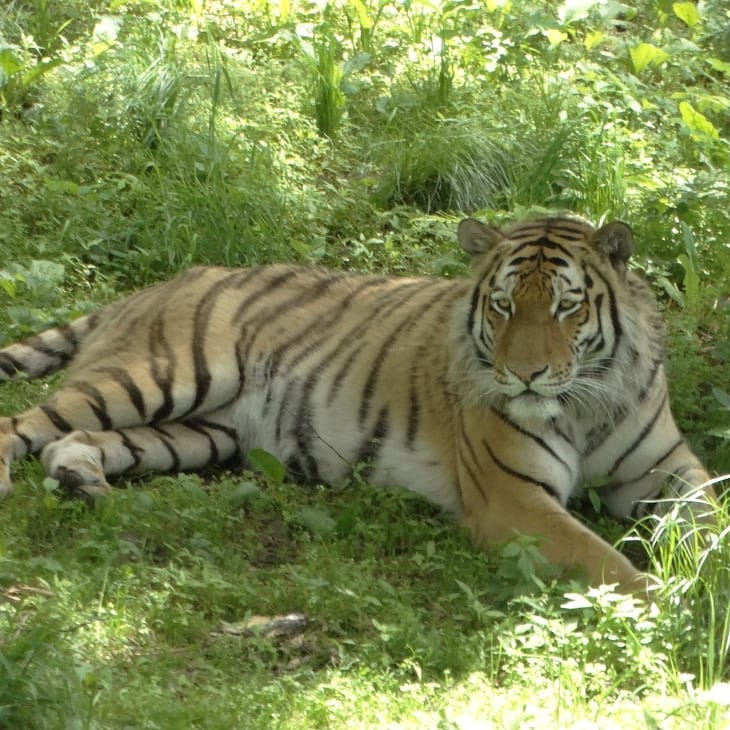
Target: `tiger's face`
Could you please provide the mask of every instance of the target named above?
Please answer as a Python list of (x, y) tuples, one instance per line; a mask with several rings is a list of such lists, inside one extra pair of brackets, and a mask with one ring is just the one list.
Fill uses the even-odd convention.
[(513, 417), (544, 420), (557, 417), (568, 403), (581, 404), (586, 394), (596, 389), (596, 383), (606, 369), (606, 359), (614, 356), (620, 333), (614, 290), (625, 269), (625, 263), (631, 250), (631, 231), (625, 224), (613, 223), (597, 231), (582, 221), (558, 218), (529, 221), (502, 232), (470, 219), (462, 222), (458, 233), (462, 246), (475, 255), (476, 286), (473, 291), (468, 325), (479, 360), (485, 368), (485, 378), (490, 396)]

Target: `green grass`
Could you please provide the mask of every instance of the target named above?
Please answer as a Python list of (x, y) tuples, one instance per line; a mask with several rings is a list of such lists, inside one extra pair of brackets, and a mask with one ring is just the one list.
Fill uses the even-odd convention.
[[(600, 719), (606, 728), (619, 717), (624, 727), (642, 727), (646, 713), (662, 727), (715, 727), (713, 718), (730, 718), (721, 702), (729, 635), (725, 619), (728, 549), (721, 540), (708, 546), (708, 562), (700, 572), (691, 555), (688, 565), (677, 559), (677, 531), (670, 525), (664, 538), (665, 552), (674, 556), (673, 581), (656, 607), (642, 607), (623, 597), (540, 579), (543, 569), (529, 544), (483, 555), (472, 550), (464, 533), (415, 496), (353, 484), (334, 490), (262, 485), (260, 491), (239, 488), (251, 475), (229, 475), (209, 483), (193, 476), (165, 477), (115, 493), (91, 509), (48, 492), (37, 467), (28, 464), (22, 471), (22, 490), (4, 505), (6, 524), (14, 524), (14, 543), (5, 545), (0, 570), (4, 586), (0, 721), (9, 727), (185, 727), (375, 727), (384, 719), (405, 726), (471, 727), (467, 722), (546, 723)], [(280, 616), (296, 611), (309, 619), (304, 632), (274, 637), (247, 635), (234, 628), (255, 616)], [(714, 600), (717, 617), (705, 614)], [(712, 687), (720, 705), (705, 690)]]
[[(634, 226), (638, 249), (634, 262), (648, 274), (667, 314), (669, 369), (675, 415), (693, 447), (715, 474), (730, 474), (730, 412), (725, 401), (730, 365), (730, 104), (726, 9), (718, 2), (674, 9), (673, 3), (647, 3), (638, 13), (618, 5), (346, 2), (339, 4), (196, 2), (123, 3), (10, 1), (0, 11), (0, 176), (0, 344), (76, 315), (194, 263), (240, 265), (277, 260), (316, 262), (339, 268), (455, 276), (468, 268), (455, 243), (455, 222), (471, 213), (498, 224), (535, 211), (571, 210), (595, 219), (620, 217)], [(141, 479), (92, 506), (60, 498), (32, 459), (14, 469), (16, 490), (0, 507), (0, 727), (57, 728), (687, 728), (721, 728), (730, 725), (728, 510), (723, 506), (706, 542), (693, 542), (670, 520), (654, 547), (635, 536), (623, 548), (668, 584), (652, 608), (552, 578), (529, 541), (487, 554), (476, 554), (463, 531), (427, 504), (401, 491), (378, 491), (358, 481), (337, 488), (303, 487), (250, 474), (186, 475)], [(17, 382), (0, 389), (1, 413), (15, 413), (41, 398), (53, 384)], [(267, 637), (245, 629), (252, 617), (304, 614), (304, 631)], [(610, 541), (619, 540), (628, 528), (589, 511), (585, 519)], [(663, 50), (642, 68), (636, 61), (641, 42)]]

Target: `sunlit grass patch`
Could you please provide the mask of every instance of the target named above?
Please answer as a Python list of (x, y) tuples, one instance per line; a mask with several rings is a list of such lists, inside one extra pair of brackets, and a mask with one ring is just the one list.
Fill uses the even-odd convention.
[[(730, 272), (727, 19), (723, 3), (646, 5), (546, 3), (529, 15), (519, 3), (342, 3), (316, 4), (208, 2), (108, 3), (7, 2), (0, 10), (4, 47), (0, 51), (0, 284), (0, 342), (78, 314), (195, 263), (234, 265), (295, 260), (347, 269), (458, 276), (468, 267), (455, 245), (455, 224), (472, 212), (498, 224), (530, 211), (571, 210), (595, 219), (622, 217), (636, 230), (637, 258), (665, 305), (669, 329), (667, 361), (674, 412), (693, 447), (715, 473), (730, 473), (726, 394), (730, 344)], [(664, 581), (653, 607), (555, 578), (536, 557), (534, 539), (479, 555), (458, 525), (416, 497), (362, 485), (302, 487), (237, 472), (138, 479), (93, 506), (66, 500), (31, 459), (14, 466), (15, 491), (0, 506), (0, 726), (23, 728), (543, 728), (720, 728), (729, 725), (728, 508), (720, 506), (716, 526), (695, 531), (676, 515), (662, 521), (653, 542), (642, 528), (621, 546)], [(3, 382), (0, 397), (3, 415), (26, 409), (54, 385)], [(304, 616), (301, 630), (279, 635), (257, 635), (248, 624), (292, 614)], [(628, 528), (594, 513), (586, 519), (612, 543)], [(305, 53), (310, 39), (319, 38), (319, 55)]]

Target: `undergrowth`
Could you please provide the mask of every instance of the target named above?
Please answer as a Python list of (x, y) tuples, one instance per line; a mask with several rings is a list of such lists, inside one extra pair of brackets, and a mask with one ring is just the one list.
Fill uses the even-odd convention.
[[(64, 321), (197, 262), (238, 266), (279, 259), (398, 274), (462, 275), (467, 265), (454, 244), (455, 224), (465, 214), (501, 224), (532, 212), (572, 211), (597, 221), (621, 218), (633, 225), (638, 249), (634, 262), (650, 279), (665, 311), (673, 410), (694, 449), (715, 474), (730, 474), (730, 211), (727, 10), (721, 2), (624, 4), (583, 2), (279, 2), (12, 2), (0, 9), (0, 344)], [(477, 555), (460, 529), (414, 496), (355, 483), (335, 489), (298, 487), (264, 475), (173, 476), (138, 481), (91, 507), (62, 499), (32, 461), (17, 466), (14, 493), (0, 508), (0, 726), (41, 728), (182, 727), (220, 728), (721, 727), (728, 724), (728, 513), (722, 505), (715, 526), (689, 531), (677, 515), (666, 520), (653, 544), (640, 529), (623, 547), (665, 581), (654, 606), (551, 577), (531, 541)], [(36, 401), (52, 386), (3, 383), (1, 412), (11, 414)], [(627, 528), (593, 513), (586, 519), (609, 540), (620, 540)], [(292, 614), (294, 630), (267, 633), (250, 627)]]

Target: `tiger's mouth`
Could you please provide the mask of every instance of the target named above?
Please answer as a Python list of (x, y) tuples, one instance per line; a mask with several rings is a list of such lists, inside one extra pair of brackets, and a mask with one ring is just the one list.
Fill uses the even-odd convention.
[(519, 420), (540, 421), (546, 421), (557, 417), (563, 411), (563, 405), (560, 397), (556, 395), (544, 395), (528, 389), (517, 395), (507, 399), (506, 404), (506, 409), (510, 416)]

